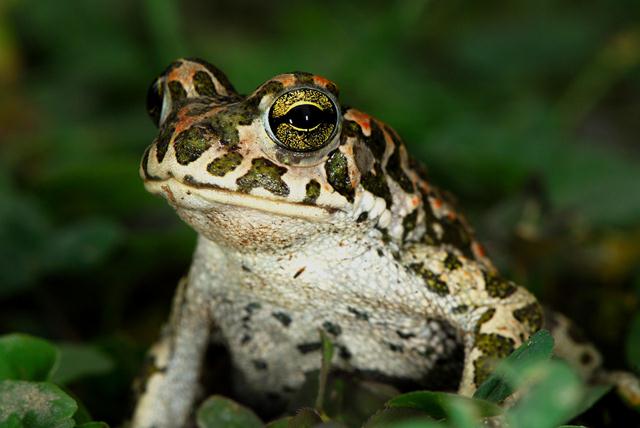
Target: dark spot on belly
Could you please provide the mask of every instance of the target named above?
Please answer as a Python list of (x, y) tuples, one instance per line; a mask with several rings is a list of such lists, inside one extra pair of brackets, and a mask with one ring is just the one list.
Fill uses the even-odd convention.
[(360, 223), (366, 221), (368, 218), (368, 212), (362, 212), (358, 217), (356, 220), (356, 223)]
[(292, 320), (291, 318), (287, 313), (283, 312), (273, 312), (272, 315), (275, 319), (279, 321), (284, 327), (287, 327), (291, 324)]
[(333, 323), (329, 321), (325, 321), (322, 325), (323, 329), (334, 336), (339, 336), (342, 332), (340, 325)]
[(294, 279), (299, 277), (306, 269), (306, 265), (305, 267), (300, 268), (293, 276)]
[(342, 345), (338, 345), (339, 352), (338, 353), (339, 357), (345, 360), (348, 360), (352, 358), (352, 354), (346, 346)]
[(355, 315), (356, 319), (366, 321), (370, 318), (368, 313), (349, 306), (347, 309), (350, 312), (354, 315)]
[(248, 193), (254, 188), (261, 187), (274, 194), (280, 196), (287, 196), (289, 193), (289, 188), (285, 182), (280, 178), (287, 172), (287, 168), (279, 166), (265, 158), (252, 159), (252, 165), (250, 170), (243, 176), (238, 178), (236, 181), (240, 192)]
[(241, 337), (240, 344), (243, 345), (244, 345), (250, 342), (252, 338), (252, 337), (250, 334), (246, 333)]
[(321, 342), (308, 342), (310, 343), (305, 343), (297, 345), (297, 349), (298, 349), (300, 353), (305, 354), (316, 351), (320, 350), (322, 346)]
[(580, 363), (586, 366), (590, 365), (593, 361), (594, 359), (592, 354), (586, 351), (582, 353), (580, 357)]
[(349, 174), (347, 157), (337, 149), (329, 154), (329, 158), (325, 163), (325, 168), (327, 179), (332, 188), (346, 198), (349, 202), (353, 202), (354, 198), (354, 191)]
[(252, 362), (256, 370), (258, 370), (262, 371), (267, 369), (268, 368), (268, 364), (263, 360), (259, 359), (253, 359)]
[(399, 344), (389, 343), (387, 345), (392, 352), (402, 353), (404, 350), (403, 346)]
[(397, 336), (403, 339), (408, 339), (413, 338), (417, 335), (414, 334), (416, 333), (410, 332), (407, 333), (400, 330), (396, 330), (396, 334), (399, 335)]

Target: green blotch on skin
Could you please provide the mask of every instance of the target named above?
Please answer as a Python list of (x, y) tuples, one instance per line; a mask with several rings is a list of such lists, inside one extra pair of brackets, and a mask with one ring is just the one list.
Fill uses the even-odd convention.
[(320, 194), (320, 185), (317, 181), (312, 179), (307, 183), (306, 188), (306, 196), (302, 203), (309, 204), (314, 204), (319, 196)]
[(187, 97), (186, 91), (180, 82), (175, 80), (168, 82), (168, 86), (172, 101), (175, 103), (183, 102)]
[(364, 188), (376, 196), (383, 198), (385, 200), (387, 208), (392, 207), (392, 198), (390, 190), (387, 183), (386, 178), (378, 162), (376, 162), (374, 166), (375, 175), (369, 171), (361, 177), (361, 183)]
[(475, 374), (474, 372), (474, 383), (478, 386), (487, 379), (501, 359), (506, 357), (514, 351), (515, 347), (515, 342), (510, 338), (493, 333), (491, 334), (476, 334), (475, 341), (475, 345), (483, 354), (474, 361)]
[(207, 168), (208, 172), (213, 175), (222, 177), (223, 176), (237, 168), (238, 165), (242, 162), (243, 156), (236, 152), (229, 152), (220, 157), (215, 159), (209, 164)]
[(529, 332), (533, 333), (541, 329), (543, 324), (543, 315), (541, 306), (536, 302), (535, 302), (514, 311), (513, 312), (514, 318), (526, 326)]
[(289, 188), (285, 182), (280, 177), (287, 172), (286, 168), (277, 165), (265, 158), (257, 158), (252, 161), (251, 169), (243, 176), (236, 180), (240, 192), (248, 193), (254, 188), (261, 187), (278, 196), (287, 196), (289, 193)]
[[(167, 151), (171, 138), (175, 131), (175, 126), (165, 123), (161, 128), (156, 144), (156, 158), (158, 162), (162, 162)], [(166, 121), (169, 122), (169, 117)]]
[(424, 193), (421, 193), (422, 197), (422, 206), (425, 214), (425, 218), (424, 222), (425, 226), (425, 233), (422, 239), (427, 245), (436, 245), (439, 241), (438, 236), (433, 226), (434, 223), (438, 221), (436, 217), (428, 200), (428, 195)]
[(211, 138), (210, 131), (200, 126), (193, 126), (177, 135), (174, 141), (174, 147), (177, 161), (182, 165), (186, 165), (198, 159), (211, 145)]
[(494, 308), (490, 308), (484, 312), (477, 321), (475, 329), (476, 333), (479, 333), (480, 330), (482, 325), (492, 319), (496, 311)]
[(454, 270), (458, 269), (463, 266), (462, 265), (462, 264), (456, 255), (451, 252), (447, 252), (447, 255), (443, 263), (446, 268), (450, 270)]
[(415, 190), (412, 182), (403, 170), (401, 163), (400, 153), (402, 142), (397, 138), (393, 132), (390, 132), (393, 140), (396, 146), (388, 160), (385, 168), (390, 177), (395, 180), (403, 190), (408, 193), (414, 193)]
[(495, 274), (485, 272), (484, 275), (485, 283), (485, 287), (490, 297), (497, 298), (506, 298), (512, 295), (518, 288), (511, 282), (506, 280)]
[(199, 71), (194, 74), (193, 81), (194, 87), (197, 93), (202, 96), (214, 97), (214, 96), (218, 95), (215, 89), (214, 83), (212, 79), (209, 74), (203, 71)]
[(449, 295), (449, 290), (448, 286), (445, 282), (440, 279), (438, 275), (428, 269), (426, 269), (422, 263), (419, 263), (410, 265), (410, 268), (420, 275), (424, 280), (426, 285), (429, 290), (441, 296)]
[(416, 225), (417, 219), (418, 210), (416, 209), (403, 218), (403, 223), (402, 221), (403, 229), (403, 235), (402, 237), (403, 241), (404, 241), (410, 232), (414, 230)]
[(329, 154), (329, 158), (325, 164), (325, 170), (327, 175), (327, 179), (329, 183), (335, 190), (346, 198), (350, 202), (354, 202), (354, 189), (351, 183), (351, 180), (349, 175), (347, 158), (339, 150), (335, 150)]

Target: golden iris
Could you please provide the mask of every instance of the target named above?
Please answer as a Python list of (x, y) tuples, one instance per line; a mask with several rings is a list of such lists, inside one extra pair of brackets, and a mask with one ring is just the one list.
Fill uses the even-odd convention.
[(317, 150), (327, 145), (332, 137), (337, 126), (337, 110), (332, 100), (323, 92), (309, 88), (301, 88), (284, 93), (275, 100), (268, 114), (269, 127), (278, 144), (290, 150), (300, 152), (308, 152)]

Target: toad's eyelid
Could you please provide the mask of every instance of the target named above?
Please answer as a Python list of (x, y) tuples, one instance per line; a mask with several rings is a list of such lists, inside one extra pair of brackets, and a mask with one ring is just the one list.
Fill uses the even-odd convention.
[(295, 102), (288, 107), (283, 114), (283, 116), (289, 113), (294, 108), (302, 105), (307, 106), (313, 106), (317, 108), (322, 111), (324, 111), (323, 107), (319, 104), (315, 102), (311, 101), (304, 100), (300, 100)]

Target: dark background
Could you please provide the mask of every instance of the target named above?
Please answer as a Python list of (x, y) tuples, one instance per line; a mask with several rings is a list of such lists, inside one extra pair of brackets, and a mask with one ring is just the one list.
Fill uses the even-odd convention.
[(166, 0), (131, 0), (58, 1), (8, 0), (0, 4), (0, 333), (23, 331), (58, 342), (77, 342), (98, 348), (113, 362), (110, 371), (72, 386), (96, 417), (116, 424), (129, 409), (130, 385), (148, 345), (153, 341), (167, 314), (175, 283), (188, 267), (196, 233), (184, 226), (164, 201), (145, 193), (137, 169), (140, 156), (156, 132), (144, 109), (146, 89), (154, 77), (174, 59), (183, 56), (203, 57), (225, 71), (238, 90), (246, 94), (273, 75), (297, 69), (323, 75), (340, 85), (342, 101), (390, 123), (405, 139), (411, 151), (427, 165), (433, 181), (455, 193), (499, 267), (510, 277), (527, 286), (548, 305), (572, 316), (604, 351), (609, 367), (638, 369), (640, 357), (640, 2), (631, 0), (563, 1), (469, 1), (453, 0), (268, 2), (264, 1), (181, 2)]

